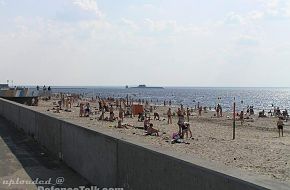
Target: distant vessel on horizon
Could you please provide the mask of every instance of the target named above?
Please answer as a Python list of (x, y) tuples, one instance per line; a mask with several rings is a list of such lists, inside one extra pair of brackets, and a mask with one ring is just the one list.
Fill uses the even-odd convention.
[(147, 87), (147, 86), (143, 84), (144, 85), (139, 85), (136, 87), (128, 87), (128, 85), (126, 85), (126, 88), (135, 88), (148, 89), (165, 89), (162, 87)]

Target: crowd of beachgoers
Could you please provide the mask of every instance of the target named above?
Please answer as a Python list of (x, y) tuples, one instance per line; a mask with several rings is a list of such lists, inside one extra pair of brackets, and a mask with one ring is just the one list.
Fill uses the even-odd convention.
[[(261, 111), (255, 114), (253, 106), (249, 106), (244, 110), (236, 110), (235, 116), (236, 124), (236, 139), (232, 140), (233, 134), (233, 112), (223, 112), (222, 104), (218, 104), (213, 108), (198, 103), (193, 107), (185, 107), (182, 105), (172, 105), (170, 100), (162, 102), (162, 105), (157, 105), (147, 100), (123, 98), (103, 97), (92, 97), (86, 98), (76, 94), (71, 94), (57, 93), (47, 97), (42, 97), (35, 109), (90, 128), (103, 130), (124, 135), (124, 138), (132, 138), (144, 143), (151, 144), (157, 147), (166, 147), (171, 150), (191, 155), (191, 156), (219, 163), (229, 166), (259, 173), (259, 174), (266, 175), (278, 180), (290, 182), (290, 142), (288, 126), (288, 120), (289, 116), (287, 110), (281, 110), (276, 107), (269, 112)], [(134, 105), (137, 107), (142, 109), (134, 109)]]
[[(157, 106), (150, 104), (148, 100), (140, 99), (136, 100), (127, 98), (112, 98), (114, 97), (101, 98), (97, 96), (90, 98), (81, 98), (81, 95), (75, 95), (59, 93), (60, 94), (54, 94), (54, 98), (59, 100), (54, 105), (55, 112), (59, 113), (61, 109), (67, 112), (71, 112), (72, 106), (79, 107), (79, 117), (87, 117), (99, 115), (98, 120), (108, 121), (112, 122), (117, 121), (116, 128), (127, 128), (127, 123), (123, 124), (124, 118), (127, 117), (133, 118), (138, 113), (138, 121), (144, 123), (143, 128), (146, 135), (155, 135), (159, 136), (158, 130), (154, 128), (153, 124), (150, 120), (160, 120), (160, 114), (157, 110)], [(168, 124), (172, 124), (172, 117), (177, 116), (178, 120), (177, 124), (178, 128), (177, 132), (172, 134), (172, 142), (182, 142), (184, 138), (192, 138), (192, 134), (189, 121), (190, 116), (195, 112), (197, 112), (199, 117), (202, 116), (202, 113), (207, 113), (207, 109), (212, 110), (211, 107), (202, 106), (198, 101), (194, 108), (186, 108), (181, 104), (174, 113), (171, 109), (171, 100), (162, 102), (164, 107), (168, 106), (168, 109), (166, 113), (167, 119), (166, 118)], [(271, 110), (267, 113), (263, 110), (257, 114), (259, 118), (268, 117), (268, 116), (277, 118), (277, 126), (279, 137), (283, 135), (283, 128), (284, 124), (283, 121), (287, 122), (289, 117), (287, 110), (280, 110), (279, 107), (274, 107), (273, 111)], [(235, 120), (240, 121), (242, 126), (246, 120), (254, 120), (250, 117), (254, 115), (254, 106), (247, 106), (246, 111), (242, 110), (235, 114)], [(215, 112), (212, 117), (223, 117), (222, 105), (218, 104), (214, 108)], [(133, 105), (142, 105), (141, 110), (138, 110), (137, 113), (133, 113), (132, 108)], [(105, 117), (105, 112), (109, 112), (109, 116)], [(48, 99), (52, 99), (50, 95)], [(230, 116), (226, 117), (230, 119)]]

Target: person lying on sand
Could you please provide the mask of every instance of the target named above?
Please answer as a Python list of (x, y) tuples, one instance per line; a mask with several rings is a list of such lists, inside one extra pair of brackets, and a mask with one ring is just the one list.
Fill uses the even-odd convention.
[(182, 134), (180, 133), (173, 133), (172, 137), (171, 144), (179, 143), (183, 143), (188, 144), (190, 143), (184, 141), (182, 138)]
[(102, 120), (105, 121), (110, 121), (109, 118), (110, 117), (106, 117)]
[(115, 127), (120, 128), (124, 128), (128, 129), (127, 124), (122, 124), (122, 120), (118, 120), (118, 125)]
[(53, 111), (53, 113), (60, 113), (60, 108), (58, 107), (55, 109), (57, 110), (53, 109), (54, 110), (56, 111)]

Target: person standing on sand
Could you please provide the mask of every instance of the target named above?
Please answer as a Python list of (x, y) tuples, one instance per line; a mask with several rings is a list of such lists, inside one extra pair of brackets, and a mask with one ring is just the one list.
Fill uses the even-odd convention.
[(187, 122), (189, 122), (190, 111), (188, 107), (187, 108), (186, 112), (187, 118)]
[(171, 108), (169, 108), (167, 112), (168, 120), (168, 124), (172, 124), (172, 115)]
[(122, 107), (120, 105), (119, 112), (119, 119), (123, 122), (124, 115), (124, 111)]
[(116, 99), (116, 108), (120, 107), (119, 106), (119, 99)]
[(184, 109), (183, 104), (179, 105), (182, 107), (180, 108), (183, 114), (185, 113)]
[(99, 120), (104, 120), (105, 116), (104, 117), (105, 112), (105, 108), (103, 106), (101, 109), (101, 114), (99, 118)]
[(58, 102), (59, 109), (62, 110), (62, 101), (60, 99)]
[(181, 126), (184, 122), (184, 111), (183, 113), (182, 109), (178, 108), (177, 114), (178, 116), (178, 123), (177, 123), (179, 127), (179, 133), (183, 132), (182, 131)]
[(242, 110), (240, 113), (240, 117), (241, 125), (243, 125), (244, 121), (244, 112)]
[(66, 98), (65, 101), (65, 111), (68, 111), (69, 108), (67, 107), (69, 107), (68, 102), (68, 98)]
[(219, 103), (216, 107), (216, 114), (218, 118), (220, 115), (220, 106)]
[(113, 121), (114, 119), (114, 109), (112, 105), (111, 104), (109, 111), (110, 115), (109, 119), (111, 120), (109, 121)]
[(201, 116), (202, 110), (202, 106), (201, 105), (198, 109), (200, 110), (198, 110), (199, 112), (199, 116)]
[(284, 127), (283, 118), (281, 117), (279, 117), (279, 120), (277, 122), (277, 126), (279, 134), (279, 138), (280, 136), (280, 129), (282, 133), (282, 138), (283, 136), (283, 125)]
[(89, 117), (91, 111), (89, 102), (87, 102), (86, 105), (86, 107), (84, 115), (85, 117)]
[(84, 105), (81, 101), (80, 106), (80, 111), (79, 116), (82, 117), (84, 116)]

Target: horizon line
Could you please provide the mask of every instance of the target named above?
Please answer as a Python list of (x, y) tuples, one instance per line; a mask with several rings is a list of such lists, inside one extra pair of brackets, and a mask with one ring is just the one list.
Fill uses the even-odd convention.
[[(290, 88), (290, 86), (173, 86), (167, 85), (163, 86), (159, 85), (151, 85), (147, 87), (156, 87), (173, 88)], [(98, 87), (108, 87), (121, 88), (121, 87), (125, 88), (127, 86), (125, 85), (45, 85), (47, 86), (60, 88), (61, 87), (68, 88), (72, 87), (76, 88), (83, 87), (91, 87), (89, 88)], [(21, 86), (34, 87), (38, 86), (40, 87), (44, 87), (41, 85), (14, 85), (17, 86)], [(127, 85), (130, 87), (134, 87), (137, 85)]]

